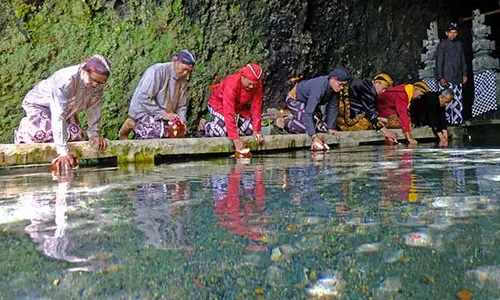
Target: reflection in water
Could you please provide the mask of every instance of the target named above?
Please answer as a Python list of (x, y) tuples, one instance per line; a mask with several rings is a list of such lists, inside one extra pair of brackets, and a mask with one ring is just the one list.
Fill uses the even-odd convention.
[[(230, 228), (231, 233), (243, 236), (248, 239), (259, 242), (261, 241), (264, 229), (263, 225), (266, 197), (264, 183), (264, 167), (260, 164), (255, 165), (255, 167), (247, 167), (253, 169), (253, 175), (245, 173), (245, 164), (237, 162), (234, 167), (228, 175), (214, 175), (209, 178), (209, 186), (213, 191), (213, 203), (216, 216), (219, 220), (220, 226)], [(264, 251), (268, 248), (259, 244), (248, 245), (246, 250), (253, 251)]]
[(383, 152), (384, 158), (386, 162), (394, 162), (394, 168), (383, 168), (384, 186), (384, 191), (381, 206), (387, 205), (391, 206), (391, 201), (398, 201), (410, 203), (416, 203), (420, 201), (418, 190), (416, 184), (417, 178), (413, 171), (413, 149), (408, 149), (401, 154), (398, 150), (398, 146), (394, 145), (384, 147)]
[[(339, 295), (348, 299), (414, 299), (417, 294), (423, 299), (451, 299), (462, 289), (471, 290), (477, 299), (500, 299), (500, 288), (497, 263), (500, 259), (499, 236), (500, 150), (408, 148), (401, 146), (333, 150), (316, 156), (308, 151), (255, 157), (249, 166), (223, 159), (165, 165), (143, 170), (113, 170), (108, 172), (79, 170), (75, 179), (54, 183), (36, 176), (0, 176), (0, 221), (2, 228), (26, 218), (31, 222), (25, 229), (43, 255), (66, 261), (91, 260), (86, 264), (95, 265), (91, 257), (104, 252), (116, 256), (104, 260), (125, 270), (114, 273), (108, 268), (94, 268), (108, 273), (90, 272), (67, 281), (93, 287), (86, 298), (154, 298), (156, 293), (174, 298), (201, 299), (212, 298), (245, 299), (261, 297), (272, 299), (304, 298), (326, 295)], [(21, 298), (51, 298), (37, 283), (27, 281)], [(22, 277), (14, 271), (7, 279)], [(3, 245), (0, 238), (0, 246), (15, 250), (15, 246)], [(69, 294), (68, 298), (79, 298), (82, 294)], [(103, 273), (110, 284), (102, 284)]]
[(188, 206), (184, 205), (190, 198), (190, 184), (186, 181), (175, 181), (167, 183), (147, 183), (137, 187), (135, 193), (136, 219), (137, 227), (145, 234), (147, 239), (146, 244), (153, 246), (159, 249), (169, 250), (180, 249), (186, 245), (186, 242), (183, 230), (183, 225), (189, 213)]
[(56, 259), (71, 262), (80, 262), (87, 261), (87, 259), (78, 257), (70, 254), (73, 250), (73, 245), (70, 239), (67, 219), (68, 201), (68, 191), (71, 184), (74, 180), (75, 173), (72, 170), (67, 174), (55, 177), (58, 183), (56, 189), (55, 197), (51, 196), (48, 197), (30, 193), (24, 195), (21, 201), (25, 203), (24, 209), (29, 213), (28, 219), (32, 222), (25, 229), (25, 230), (46, 256)]

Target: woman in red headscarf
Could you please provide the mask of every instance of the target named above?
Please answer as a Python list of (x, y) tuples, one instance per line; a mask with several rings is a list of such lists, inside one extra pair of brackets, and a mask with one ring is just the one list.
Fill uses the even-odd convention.
[(259, 65), (252, 63), (240, 69), (238, 73), (228, 76), (213, 88), (212, 92), (209, 98), (208, 109), (212, 117), (212, 121), (205, 123), (205, 136), (214, 137), (228, 136), (229, 139), (233, 141), (236, 151), (241, 151), (244, 147), (239, 135), (253, 135), (258, 142), (263, 142), (263, 137), (260, 132), (261, 128), (262, 96), (262, 75), (263, 71)]

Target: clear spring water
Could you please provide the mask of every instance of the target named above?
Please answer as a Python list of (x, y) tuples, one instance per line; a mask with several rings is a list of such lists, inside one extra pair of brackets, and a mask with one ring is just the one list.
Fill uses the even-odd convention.
[(412, 149), (403, 147), (367, 146), (351, 149), (332, 150), (326, 154), (313, 156), (307, 151), (253, 157), (251, 164), (240, 164), (231, 159), (221, 159), (165, 164), (149, 168), (83, 168), (65, 177), (55, 178), (45, 170), (0, 170), (0, 299), (6, 299), (97, 299), (306, 299), (310, 298), (375, 299), (455, 299), (472, 295), (472, 299), (500, 299), (500, 218), (499, 209), (500, 173), (500, 150), (467, 148), (439, 149), (423, 146)]

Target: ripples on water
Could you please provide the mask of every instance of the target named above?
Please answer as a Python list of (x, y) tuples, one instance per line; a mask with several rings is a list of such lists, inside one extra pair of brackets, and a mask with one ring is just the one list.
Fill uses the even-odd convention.
[(478, 299), (496, 299), (500, 297), (499, 205), (500, 149), (455, 149), (362, 147), (348, 150), (333, 150), (324, 155), (312, 155), (308, 151), (255, 157), (250, 165), (237, 164), (231, 158), (162, 165), (147, 169), (82, 169), (62, 178), (54, 178), (46, 172), (22, 174), (18, 171), (0, 171), (0, 252), (5, 257), (0, 264), (0, 298), (71, 298), (118, 298), (122, 296), (138, 298), (267, 298), (345, 298), (454, 299), (457, 292), (468, 290)]

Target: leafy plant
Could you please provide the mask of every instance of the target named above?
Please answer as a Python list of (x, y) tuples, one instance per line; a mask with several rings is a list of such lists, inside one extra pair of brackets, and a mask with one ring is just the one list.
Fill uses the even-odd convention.
[[(264, 51), (260, 31), (252, 27), (238, 5), (227, 3), (212, 16), (210, 29), (204, 25), (208, 17), (192, 20), (185, 17), (181, 1), (128, 1), (123, 4), (117, 2), (96, 0), (72, 1), (49, 0), (41, 1), (12, 0), (2, 5), (6, 8), (0, 17), (3, 30), (0, 39), (0, 100), (4, 108), (0, 113), (0, 142), (12, 143), (14, 130), (25, 113), (20, 106), (24, 95), (39, 81), (61, 68), (80, 63), (93, 54), (100, 53), (112, 61), (112, 73), (105, 88), (105, 100), (101, 122), (101, 134), (111, 139), (116, 139), (118, 130), (127, 116), (129, 101), (144, 71), (154, 63), (168, 61), (178, 50), (186, 48), (193, 50), (199, 59), (190, 81), (188, 117), (190, 128), (194, 130), (199, 119), (205, 114), (209, 91), (207, 87), (216, 75), (222, 78), (236, 71), (243, 65), (251, 61), (263, 63)], [(85, 125), (85, 114), (81, 112), (81, 122)], [(4, 12), (13, 10), (16, 14), (9, 14)], [(30, 35), (29, 42), (23, 31)]]

